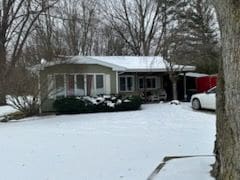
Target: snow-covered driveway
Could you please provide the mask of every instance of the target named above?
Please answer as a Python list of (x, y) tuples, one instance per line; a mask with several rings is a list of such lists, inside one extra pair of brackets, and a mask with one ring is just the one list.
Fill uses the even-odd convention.
[(166, 104), (154, 104), (150, 105), (143, 105), (143, 110), (139, 111), (112, 113), (105, 113), (74, 115), (52, 116), (31, 118), (21, 122), (0, 123), (0, 167), (1, 171), (0, 176), (0, 180), (116, 180), (120, 179), (127, 180), (145, 180), (159, 164), (165, 156), (206, 155), (212, 155), (215, 134), (215, 116), (213, 113), (197, 112), (192, 111), (188, 104), (183, 104), (178, 106)]

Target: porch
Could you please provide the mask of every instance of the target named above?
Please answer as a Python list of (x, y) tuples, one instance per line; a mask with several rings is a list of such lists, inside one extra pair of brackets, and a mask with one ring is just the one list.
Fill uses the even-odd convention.
[[(119, 91), (118, 94), (123, 95), (140, 95), (147, 101), (161, 101), (172, 100), (173, 95), (172, 84), (169, 78), (169, 76), (167, 72), (135, 72), (131, 73), (119, 73), (118, 76), (118, 87)], [(177, 83), (178, 99), (184, 101), (186, 101), (188, 97), (188, 86), (190, 85), (184, 73), (181, 74), (181, 78), (178, 79)]]
[(119, 94), (122, 95), (140, 95), (147, 101), (158, 101), (163, 100), (163, 101), (167, 100), (168, 95), (166, 89), (166, 79), (167, 73), (151, 72), (142, 72), (140, 73), (137, 72), (133, 73), (119, 73), (119, 84)]

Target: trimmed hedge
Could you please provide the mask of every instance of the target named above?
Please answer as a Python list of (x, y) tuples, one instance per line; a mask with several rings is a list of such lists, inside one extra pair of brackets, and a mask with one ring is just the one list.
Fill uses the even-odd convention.
[(129, 98), (125, 100), (124, 99), (122, 103), (116, 105), (115, 107), (116, 111), (123, 111), (136, 110), (140, 109), (142, 103), (142, 99), (138, 96), (131, 96), (133, 97), (129, 97)]
[(85, 102), (79, 99), (77, 99), (74, 97), (65, 97), (67, 98), (63, 98), (55, 100), (54, 104), (53, 105), (54, 109), (55, 108), (58, 113), (67, 114), (73, 114), (82, 113), (86, 111), (86, 106)]
[(86, 113), (107, 112), (127, 111), (132, 110), (137, 110), (141, 108), (142, 101), (140, 97), (138, 96), (133, 96), (124, 99), (113, 97), (102, 98), (99, 100), (95, 98), (89, 98), (91, 97), (86, 98), (72, 97), (68, 97), (55, 100), (53, 106), (58, 114), (73, 114)]

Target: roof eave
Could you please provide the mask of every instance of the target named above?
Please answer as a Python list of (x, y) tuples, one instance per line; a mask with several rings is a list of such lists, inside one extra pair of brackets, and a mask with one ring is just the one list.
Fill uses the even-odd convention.
[(165, 72), (168, 70), (164, 69), (155, 69), (151, 68), (143, 69), (145, 68), (141, 69), (136, 69), (138, 68), (134, 69), (127, 69), (126, 72)]
[(196, 70), (196, 67), (194, 66), (187, 66), (183, 68), (182, 71), (183, 72), (192, 72)]
[[(124, 71), (129, 72), (167, 72), (169, 71), (165, 68), (160, 68), (162, 69), (156, 68), (157, 69), (153, 68), (149, 68), (145, 69), (144, 68), (142, 69), (127, 69)], [(187, 67), (182, 68), (184, 69), (181, 69), (177, 70), (179, 69), (174, 69), (174, 71), (185, 72), (191, 72), (196, 70), (197, 69), (193, 66), (189, 66)]]

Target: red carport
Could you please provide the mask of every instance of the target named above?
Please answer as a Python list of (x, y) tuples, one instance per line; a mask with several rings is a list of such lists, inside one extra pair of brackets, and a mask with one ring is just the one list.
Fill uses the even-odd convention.
[(209, 76), (200, 77), (196, 78), (196, 89), (198, 93), (200, 93), (205, 92), (213, 87), (215, 87), (217, 83), (217, 75), (207, 75)]

